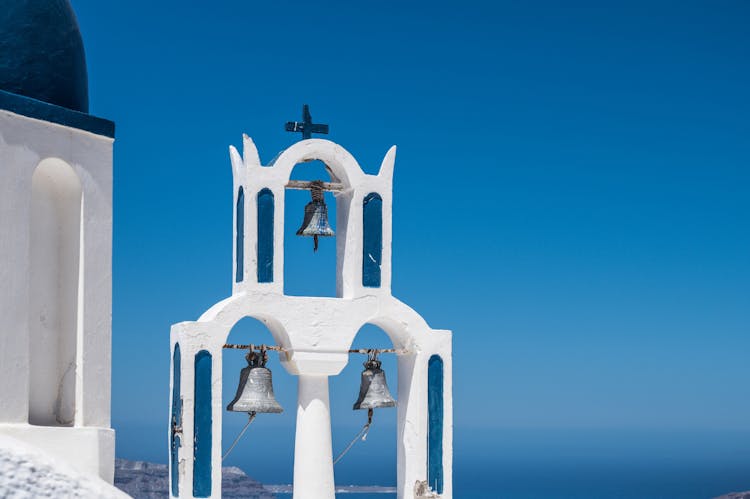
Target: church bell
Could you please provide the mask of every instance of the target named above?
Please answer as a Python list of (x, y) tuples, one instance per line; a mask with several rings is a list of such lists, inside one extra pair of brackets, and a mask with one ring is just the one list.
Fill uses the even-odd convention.
[(272, 384), (272, 375), (270, 370), (265, 367), (267, 356), (266, 352), (259, 353), (252, 351), (246, 356), (248, 366), (242, 369), (238, 388), (234, 399), (227, 407), (227, 411), (254, 413), (280, 413), (284, 410), (275, 399)]
[(312, 181), (310, 188), (312, 201), (305, 206), (303, 223), (295, 235), (301, 236), (314, 237), (314, 251), (318, 250), (318, 237), (329, 237), (335, 235), (334, 231), (330, 226), (328, 220), (327, 207), (324, 200), (323, 181)]
[(387, 385), (384, 372), (381, 368), (381, 362), (372, 354), (369, 359), (364, 364), (365, 368), (361, 375), (361, 384), (359, 397), (353, 407), (354, 410), (367, 409), (372, 409), (396, 406), (396, 401), (391, 395)]

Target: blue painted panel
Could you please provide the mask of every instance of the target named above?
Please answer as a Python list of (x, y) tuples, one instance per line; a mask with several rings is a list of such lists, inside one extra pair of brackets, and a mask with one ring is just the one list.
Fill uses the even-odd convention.
[(258, 282), (273, 282), (274, 240), (274, 195), (269, 189), (265, 188), (260, 191), (257, 198), (258, 218), (258, 224), (257, 263), (258, 261), (257, 276)]
[(443, 362), (440, 356), (432, 355), (428, 363), (428, 407), (429, 411), (428, 432), (428, 483), (437, 493), (442, 494), (443, 490), (443, 417), (444, 408), (443, 395)]
[(240, 282), (243, 281), (244, 275), (244, 189), (240, 187), (237, 198), (236, 213), (236, 282)]
[(212, 433), (212, 395), (211, 391), (212, 377), (212, 356), (208, 351), (202, 350), (195, 356), (195, 387), (194, 436), (193, 497), (209, 497), (211, 493), (211, 469)]
[(114, 138), (115, 134), (115, 124), (111, 121), (38, 100), (33, 98), (0, 90), (0, 108), (17, 114), (74, 128), (87, 131), (99, 135)]
[(172, 496), (177, 497), (179, 493), (178, 454), (178, 450), (181, 445), (181, 437), (174, 432), (175, 427), (180, 428), (182, 424), (181, 376), (181, 357), (179, 344), (176, 343), (173, 356), (173, 379), (172, 408), (170, 422), (170, 429), (171, 439), (170, 452), (171, 456), (170, 463), (171, 490)]
[(370, 287), (381, 287), (382, 239), (382, 198), (376, 193), (370, 193), (365, 198), (363, 204), (363, 232), (364, 236), (363, 247), (363, 265), (362, 280), (363, 286)]

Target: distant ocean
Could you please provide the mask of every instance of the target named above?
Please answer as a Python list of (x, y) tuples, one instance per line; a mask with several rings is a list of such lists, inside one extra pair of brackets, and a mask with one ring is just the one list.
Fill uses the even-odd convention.
[[(454, 428), (454, 498), (459, 499), (709, 499), (731, 492), (750, 491), (750, 431), (709, 430), (570, 430)], [(235, 451), (234, 464), (263, 483), (290, 483), (293, 469), (293, 431), (284, 442), (279, 437), (285, 433), (269, 431), (256, 433)], [(336, 479), (339, 484), (395, 486), (395, 442), (390, 439), (370, 437), (367, 442), (354, 448), (350, 456), (336, 467)], [(125, 457), (161, 462), (165, 452), (163, 446), (150, 447), (163, 433), (162, 426), (149, 433), (138, 427), (126, 428), (118, 433), (118, 451)], [(393, 499), (395, 494), (337, 494), (340, 499)], [(279, 499), (289, 499), (292, 494), (278, 494)], [(257, 449), (263, 449), (263, 459), (258, 458)]]
[[(546, 463), (505, 464), (496, 468), (475, 469), (462, 474), (459, 469), (455, 477), (454, 495), (456, 499), (687, 499), (710, 499), (726, 493), (750, 490), (750, 464), (735, 466), (709, 461), (700, 466), (666, 462), (649, 464), (600, 462), (596, 463), (577, 463), (572, 462)], [(335, 496), (341, 499), (395, 499), (396, 493), (340, 493)], [(277, 494), (278, 499), (290, 499), (292, 494)]]
[[(515, 462), (491, 460), (468, 466), (466, 462), (457, 464), (454, 474), (454, 498), (460, 499), (710, 499), (724, 494), (750, 490), (750, 460), (717, 459), (707, 456), (705, 460), (693, 458), (667, 458), (644, 455), (641, 460), (604, 458), (596, 460), (574, 456), (561, 460), (541, 459), (537, 460), (521, 459)], [(335, 497), (342, 499), (392, 499), (397, 496), (393, 493), (362, 494), (342, 493)], [(279, 499), (290, 499), (292, 494), (278, 494)]]
[(668, 462), (641, 465), (623, 463), (619, 465), (612, 463), (571, 463), (552, 465), (540, 463), (536, 466), (510, 466), (489, 470), (468, 481), (458, 476), (454, 489), (454, 498), (497, 499), (710, 499), (727, 493), (750, 490), (750, 466), (727, 467), (706, 461), (705, 467), (685, 466)]

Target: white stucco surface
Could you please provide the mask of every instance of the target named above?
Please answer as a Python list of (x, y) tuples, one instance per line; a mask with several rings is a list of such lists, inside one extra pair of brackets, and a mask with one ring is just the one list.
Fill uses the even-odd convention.
[(129, 496), (97, 476), (83, 473), (69, 466), (66, 461), (44, 453), (37, 447), (20, 440), (0, 434), (0, 496), (7, 499), (72, 498), (90, 499), (94, 498), (109, 499), (125, 499)]
[[(415, 483), (427, 480), (428, 424), (427, 389), (428, 359), (438, 354), (444, 362), (444, 385), (443, 452), (444, 486), (442, 497), (452, 498), (452, 395), (451, 332), (430, 327), (418, 313), (391, 295), (392, 182), (396, 150), (394, 146), (386, 153), (377, 176), (365, 174), (352, 155), (339, 145), (326, 140), (310, 139), (298, 142), (280, 154), (271, 166), (261, 166), (257, 150), (251, 139), (245, 135), (243, 156), (232, 146), (230, 152), (233, 175), (233, 208), (241, 186), (245, 192), (243, 281), (232, 283), (232, 295), (211, 307), (196, 320), (173, 325), (171, 331), (172, 352), (178, 343), (181, 351), (182, 446), (179, 450), (179, 497), (193, 497), (194, 377), (193, 359), (199, 351), (206, 350), (212, 354), (212, 497), (220, 497), (221, 428), (223, 412), (222, 401), (222, 349), (233, 326), (244, 317), (254, 317), (267, 325), (277, 345), (285, 349), (280, 355), (282, 365), (299, 380), (294, 472), (294, 499), (331, 499), (334, 495), (328, 386), (328, 377), (338, 375), (350, 360), (348, 352), (357, 333), (366, 323), (378, 326), (388, 334), (398, 353), (397, 484), (399, 499), (414, 497)], [(284, 213), (286, 185), (296, 164), (321, 159), (331, 171), (331, 181), (343, 183), (343, 190), (336, 193), (337, 297), (284, 296)], [(382, 243), (381, 286), (376, 288), (363, 286), (363, 200), (373, 191), (382, 198)], [(258, 220), (256, 196), (263, 189), (270, 189), (274, 195), (274, 282), (260, 284), (257, 279), (257, 248)]]
[(114, 464), (114, 434), (110, 427), (111, 299), (112, 191), (112, 153), (113, 139), (72, 128), (0, 110), (0, 281), (3, 285), (0, 289), (0, 434), (12, 435), (53, 455), (64, 453), (70, 466), (84, 472), (94, 473), (111, 482)]

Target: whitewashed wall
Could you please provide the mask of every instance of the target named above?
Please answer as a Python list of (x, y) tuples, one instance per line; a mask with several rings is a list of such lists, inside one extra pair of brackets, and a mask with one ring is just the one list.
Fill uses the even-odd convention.
[(0, 110), (0, 279), (0, 385), (0, 432), (33, 444), (84, 472), (94, 473), (112, 483), (114, 463), (114, 433), (110, 428), (112, 180), (112, 138)]

